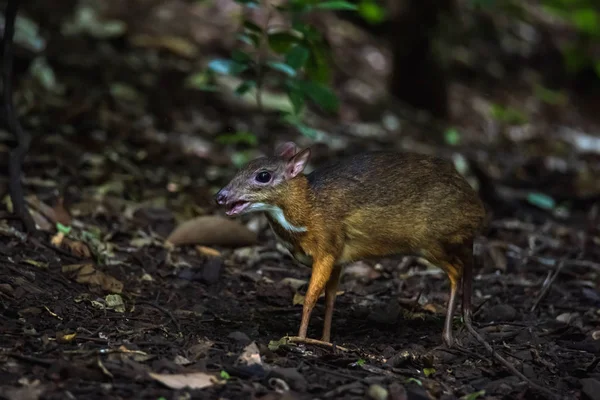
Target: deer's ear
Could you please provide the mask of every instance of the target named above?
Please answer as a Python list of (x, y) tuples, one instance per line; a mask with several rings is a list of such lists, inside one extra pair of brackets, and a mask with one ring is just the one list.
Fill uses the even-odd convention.
[(310, 148), (306, 148), (292, 157), (288, 162), (286, 168), (285, 174), (287, 179), (291, 179), (299, 175), (304, 169), (308, 163), (310, 157), (311, 151), (310, 153)]
[(282, 157), (286, 160), (288, 160), (292, 158), (297, 152), (297, 147), (295, 143), (293, 142), (286, 142), (281, 144), (276, 148), (275, 152), (276, 156)]

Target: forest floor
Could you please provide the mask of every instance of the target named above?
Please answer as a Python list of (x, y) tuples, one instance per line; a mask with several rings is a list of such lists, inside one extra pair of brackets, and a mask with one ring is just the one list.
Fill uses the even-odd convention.
[[(214, 206), (211, 194), (235, 172), (232, 159), (242, 154), (238, 146), (216, 141), (217, 133), (264, 129), (258, 149), (269, 153), (275, 140), (310, 142), (289, 131), (274, 136), (264, 119), (231, 111), (212, 95), (174, 91), (183, 78), (178, 72), (160, 73), (143, 106), (124, 86), (103, 87), (92, 66), (76, 70), (56, 60), (57, 73), (75, 87), (68, 102), (32, 107), (23, 124), (36, 135), (24, 167), (28, 200), (41, 233), (39, 237), (22, 235), (4, 200), (0, 214), (0, 399), (174, 399), (197, 398), (246, 399), (441, 399), (546, 399), (548, 395), (532, 390), (493, 359), (469, 334), (457, 314), (454, 330), (460, 347), (449, 349), (442, 346), (441, 336), (449, 284), (443, 272), (429, 269), (412, 258), (387, 259), (353, 263), (345, 269), (334, 314), (332, 333), (334, 348), (281, 342), (281, 337), (297, 334), (310, 269), (298, 265), (278, 247), (262, 216), (252, 216), (235, 225), (197, 220), (194, 236), (204, 238), (204, 245), (167, 245), (164, 240), (179, 223), (205, 215), (222, 215)], [(455, 156), (477, 141), (483, 154), (523, 177), (523, 167), (538, 192), (551, 193), (562, 204), (572, 205), (569, 215), (526, 191), (521, 180), (503, 196), (504, 202), (492, 204), (493, 219), (483, 241), (484, 263), (475, 270), (474, 293), (475, 325), (493, 347), (527, 377), (567, 399), (597, 399), (600, 392), (600, 239), (597, 210), (578, 191), (596, 185), (568, 168), (552, 168), (552, 147), (557, 137), (538, 135), (547, 129), (539, 125), (526, 141), (496, 148), (480, 137), (464, 134), (464, 148), (435, 144), (425, 131), (406, 123), (401, 136), (335, 135), (336, 151), (321, 145), (315, 153), (315, 166), (334, 154), (391, 146)], [(479, 131), (477, 90), (455, 82), (452, 87), (462, 122), (457, 123), (462, 132)], [(319, 339), (323, 318), (323, 302), (320, 298), (311, 321), (308, 336)], [(593, 165), (597, 156), (566, 158), (574, 165)], [(10, 147), (0, 145), (0, 159), (5, 159)], [(256, 148), (243, 154), (244, 159), (259, 154)], [(584, 131), (595, 123), (582, 117)], [(136, 72), (127, 72), (120, 79), (134, 79)], [(21, 90), (33, 90), (26, 79)], [(120, 100), (109, 97), (122, 89)], [(220, 236), (221, 244), (207, 242)], [(501, 187), (497, 178), (489, 186)], [(510, 174), (501, 183), (511, 184)]]

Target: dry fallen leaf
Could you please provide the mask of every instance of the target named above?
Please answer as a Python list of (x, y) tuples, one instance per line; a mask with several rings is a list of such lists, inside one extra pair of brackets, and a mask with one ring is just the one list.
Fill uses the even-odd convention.
[(182, 37), (172, 36), (152, 36), (139, 34), (134, 36), (130, 39), (131, 44), (137, 47), (160, 49), (164, 49), (183, 57), (192, 58), (196, 56), (198, 51), (197, 47), (191, 42)]
[(262, 365), (262, 361), (259, 349), (255, 342), (252, 342), (244, 348), (244, 350), (237, 360), (237, 363), (243, 364), (248, 366), (257, 365)]
[(198, 245), (194, 247), (199, 255), (204, 255), (210, 257), (218, 257), (222, 254), (219, 251), (210, 247)]
[(58, 343), (67, 343), (71, 342), (77, 337), (77, 333), (56, 332), (55, 336)]
[(192, 346), (188, 349), (189, 355), (195, 361), (196, 361), (207, 356), (210, 349), (215, 343), (207, 339), (198, 339), (199, 343)]
[(67, 210), (65, 209), (62, 197), (58, 199), (57, 204), (53, 207), (51, 207), (42, 201), (34, 195), (28, 196), (27, 201), (31, 208), (35, 209), (43, 216), (49, 220), (53, 225), (57, 223), (61, 223), (62, 225), (69, 226), (71, 223), (71, 218)]
[(122, 297), (118, 294), (110, 294), (105, 297), (105, 299), (106, 305), (108, 309), (112, 309), (117, 312), (122, 313), (126, 312), (125, 311), (125, 306)]
[(68, 249), (72, 254), (81, 258), (90, 258), (92, 254), (91, 253), (89, 246), (85, 243), (81, 241), (72, 240), (68, 238), (64, 238), (62, 241), (62, 247)]
[(294, 295), (292, 302), (293, 305), (303, 305), (305, 297), (305, 296), (297, 292)]
[(185, 388), (196, 389), (200, 389), (212, 386), (218, 382), (217, 378), (213, 375), (201, 372), (185, 374), (157, 374), (150, 371), (149, 376), (165, 385), (166, 386), (173, 389), (181, 389)]
[(108, 356), (108, 360), (131, 361), (140, 362), (145, 362), (153, 358), (154, 356), (145, 352), (138, 350), (129, 350), (126, 346), (122, 345), (115, 351), (112, 351)]
[(114, 293), (121, 293), (123, 288), (123, 283), (115, 278), (95, 269), (95, 267), (91, 264), (74, 264), (70, 265), (66, 265), (62, 267), (62, 272), (68, 275), (72, 279), (79, 283), (86, 283), (92, 285), (97, 285), (101, 287), (105, 290)]
[(185, 222), (176, 227), (166, 240), (174, 245), (194, 244), (207, 246), (216, 245), (235, 247), (240, 247), (255, 244), (257, 243), (257, 235), (239, 222), (217, 216), (203, 216)]
[(65, 237), (65, 235), (64, 233), (59, 231), (51, 238), (51, 241), (50, 241), (53, 246), (60, 247)]
[(297, 290), (304, 285), (308, 283), (308, 281), (306, 280), (298, 279), (290, 277), (288, 277), (283, 279), (278, 283), (282, 285), (287, 285), (291, 287), (295, 290)]

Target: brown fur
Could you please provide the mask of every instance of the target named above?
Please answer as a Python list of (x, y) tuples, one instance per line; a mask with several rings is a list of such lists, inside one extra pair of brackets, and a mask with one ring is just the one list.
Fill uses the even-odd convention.
[[(326, 290), (326, 313), (323, 340), (329, 341), (332, 309), (341, 265), (359, 259), (397, 255), (419, 255), (447, 272), (451, 284), (451, 300), (455, 298), (457, 287), (466, 267), (472, 268), (472, 242), (481, 229), (485, 215), (484, 207), (474, 190), (449, 162), (432, 156), (409, 153), (375, 152), (357, 155), (331, 164), (306, 175), (300, 174), (290, 179), (285, 179), (285, 171), (294, 160), (286, 157), (271, 157), (254, 160), (238, 173), (225, 189), (231, 198), (247, 198), (254, 202), (266, 203), (281, 209), (288, 222), (299, 227), (306, 227), (306, 232), (291, 232), (283, 228), (272, 216), (267, 215), (274, 232), (284, 241), (291, 245), (293, 254), (304, 263), (312, 261), (313, 270), (305, 302), (299, 336), (305, 337), (311, 311), (321, 293)], [(273, 185), (257, 188), (249, 183), (258, 170), (273, 171)], [(454, 305), (453, 301), (448, 303), (448, 310), (443, 341), (452, 346), (451, 322)]]

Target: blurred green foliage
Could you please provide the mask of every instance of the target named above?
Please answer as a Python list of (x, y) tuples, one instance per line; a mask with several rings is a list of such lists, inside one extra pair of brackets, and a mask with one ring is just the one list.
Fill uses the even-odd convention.
[(527, 115), (521, 111), (515, 108), (509, 106), (505, 106), (498, 104), (492, 104), (490, 110), (491, 116), (497, 121), (508, 125), (512, 125), (517, 126), (526, 124), (528, 121)]
[[(270, 27), (268, 19), (264, 26), (259, 26), (247, 17), (247, 13), (243, 13), (238, 39), (239, 44), (230, 54), (228, 58), (210, 60), (208, 67), (210, 73), (222, 74), (241, 78), (241, 82), (233, 92), (240, 97), (252, 91), (255, 95), (258, 106), (263, 107), (262, 95), (266, 85), (271, 89), (285, 91), (291, 105), (291, 109), (281, 106), (279, 110), (283, 121), (296, 127), (299, 131), (308, 136), (315, 136), (315, 131), (303, 123), (302, 115), (307, 103), (320, 107), (324, 112), (337, 112), (340, 103), (330, 84), (331, 76), (331, 52), (319, 31), (304, 20), (308, 13), (324, 10), (344, 10), (359, 11), (367, 20), (376, 21), (384, 14), (373, 0), (363, 0), (357, 4), (348, 1), (291, 0), (285, 4), (276, 6), (276, 10), (285, 14), (290, 22), (289, 28)], [(270, 16), (270, 3), (257, 0), (235, 0), (239, 4), (249, 9), (258, 8)], [(194, 86), (207, 90), (214, 90), (214, 86), (210, 81), (210, 75), (198, 75)]]
[[(600, 79), (600, 52), (596, 51), (600, 44), (600, 3), (596, 0), (540, 0), (540, 4), (546, 12), (572, 26), (578, 34), (568, 39), (561, 49), (565, 68), (568, 73), (574, 74), (591, 67)], [(472, 6), (488, 9), (497, 9), (517, 17), (522, 17), (526, 3), (513, 0), (470, 0)]]

